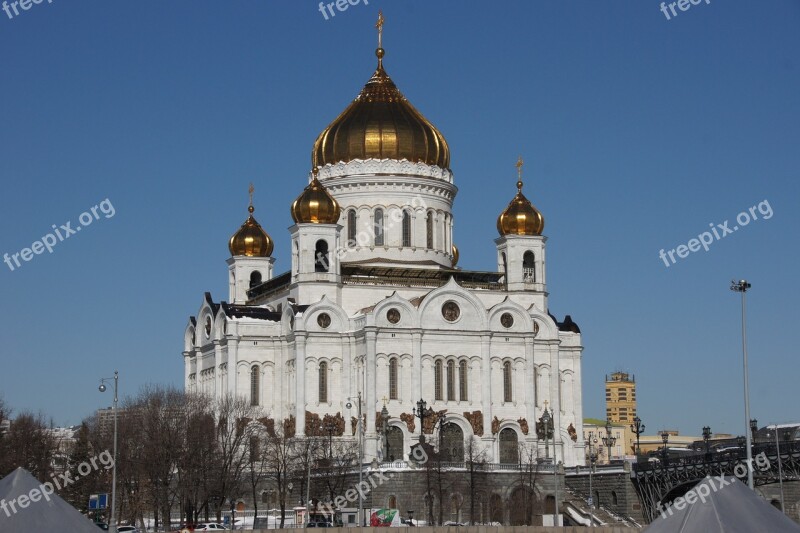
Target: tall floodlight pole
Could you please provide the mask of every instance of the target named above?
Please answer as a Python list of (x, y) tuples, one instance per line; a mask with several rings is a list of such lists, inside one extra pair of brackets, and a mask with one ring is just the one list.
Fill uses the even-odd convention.
[(117, 422), (118, 394), (118, 371), (114, 371), (114, 378), (103, 378), (100, 381), (99, 392), (106, 392), (106, 387), (105, 382), (109, 382), (113, 379), (114, 383), (113, 414), (114, 422), (113, 445), (113, 451), (114, 463), (112, 467), (112, 498), (109, 531), (113, 533), (117, 533), (116, 510), (116, 476), (117, 454), (117, 444), (118, 426)]
[(748, 479), (748, 485), (751, 490), (754, 490), (754, 484), (752, 462), (752, 451), (751, 447), (752, 443), (751, 432), (749, 431), (750, 417), (749, 383), (748, 372), (748, 363), (746, 339), (746, 291), (751, 288), (751, 284), (744, 280), (734, 281), (731, 282), (730, 289), (735, 292), (740, 292), (742, 296), (742, 338), (743, 360), (744, 386), (745, 414), (746, 452)]

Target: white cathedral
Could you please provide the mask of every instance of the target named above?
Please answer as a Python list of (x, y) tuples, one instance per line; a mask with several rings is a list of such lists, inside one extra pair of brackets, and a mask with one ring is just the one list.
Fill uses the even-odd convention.
[[(581, 383), (581, 332), (568, 314), (562, 322), (549, 313), (543, 216), (522, 193), (522, 160), (518, 161), (517, 193), (497, 219), (496, 270), (491, 272), (460, 270), (453, 235), (453, 204), (457, 191), (450, 163), (450, 151), (444, 136), (402, 95), (383, 68), (384, 51), (379, 42), (377, 69), (353, 102), (316, 138), (308, 184), (291, 206), (291, 270), (275, 275), (272, 239), (253, 217), (252, 190), (249, 217), (229, 241), (229, 302), (214, 302), (208, 292), (195, 318), (191, 317), (184, 336), (185, 390), (219, 397), (230, 393), (247, 398), (280, 427), (297, 436), (332, 434), (341, 439), (354, 439), (360, 397), (364, 423), (365, 462), (404, 460), (423, 431), (440, 442), (453, 462), (463, 461), (465, 442), (472, 438), (491, 463), (517, 463), (518, 443), (570, 466), (584, 464)], [(546, 411), (556, 427), (547, 441), (537, 434), (537, 423)], [(417, 415), (419, 399), (427, 405), (423, 428)]]

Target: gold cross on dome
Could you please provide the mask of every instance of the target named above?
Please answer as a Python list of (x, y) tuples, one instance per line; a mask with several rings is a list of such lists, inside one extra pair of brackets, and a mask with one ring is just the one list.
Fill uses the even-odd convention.
[(546, 411), (548, 407), (548, 403), (549, 403), (546, 399), (544, 402), (545, 407), (545, 411)]
[(382, 399), (384, 406), (385, 408), (386, 406), (386, 405), (389, 400), (385, 395)]
[(385, 19), (382, 14), (382, 9), (379, 13), (378, 19), (375, 27), (378, 29), (378, 47), (382, 49), (382, 38), (383, 26), (385, 22)]
[(252, 182), (251, 182), (249, 186), (249, 192), (250, 204), (252, 207), (253, 203), (253, 200), (254, 186)]
[(522, 155), (520, 155), (516, 164), (514, 165), (517, 167), (518, 173), (518, 178), (521, 182), (522, 176), (522, 169), (524, 165), (524, 162), (521, 156)]

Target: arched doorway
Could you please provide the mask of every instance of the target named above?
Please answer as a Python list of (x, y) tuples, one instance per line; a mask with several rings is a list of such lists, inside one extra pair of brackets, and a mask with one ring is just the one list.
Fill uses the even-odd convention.
[(515, 430), (511, 428), (505, 428), (500, 432), (499, 439), (499, 462), (502, 464), (517, 464), (519, 460), (518, 436)]
[(453, 423), (446, 423), (442, 429), (441, 441), (441, 447), (440, 452), (445, 462), (464, 462), (464, 437), (463, 432), (457, 424)]
[(401, 460), (403, 457), (403, 446), (404, 438), (402, 430), (398, 427), (392, 426), (387, 429), (387, 457), (383, 460), (392, 461)]
[(525, 525), (534, 525), (534, 515), (536, 508), (536, 498), (534, 493), (529, 487), (518, 487), (512, 494), (509, 502), (510, 512), (510, 525), (514, 526)]

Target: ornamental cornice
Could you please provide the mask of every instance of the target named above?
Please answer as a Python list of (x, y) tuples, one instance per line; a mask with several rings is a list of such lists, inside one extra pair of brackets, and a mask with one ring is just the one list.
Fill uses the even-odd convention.
[[(322, 181), (331, 178), (357, 175), (361, 176), (368, 175), (398, 175), (417, 176), (441, 180), (453, 184), (453, 173), (448, 169), (444, 169), (437, 166), (420, 163), (413, 163), (407, 160), (394, 160), (390, 159), (378, 160), (374, 159), (362, 160), (357, 159), (347, 162), (342, 162), (335, 164), (327, 164), (319, 170), (318, 178)], [(311, 172), (309, 173), (309, 182), (312, 178)]]

